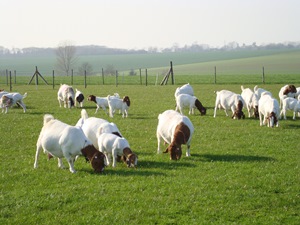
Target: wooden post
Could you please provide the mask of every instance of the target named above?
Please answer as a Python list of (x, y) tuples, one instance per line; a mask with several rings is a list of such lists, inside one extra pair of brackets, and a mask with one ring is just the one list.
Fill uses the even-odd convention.
[(102, 83), (104, 86), (104, 69), (102, 67)]
[(174, 85), (174, 77), (173, 68), (172, 61), (170, 61), (170, 71), (171, 75), (172, 85)]
[(146, 81), (146, 85), (147, 87), (148, 79), (147, 68), (146, 70), (145, 68), (146, 79), (145, 83)]
[(264, 65), (262, 68), (262, 83), (265, 84), (265, 78)]
[(141, 68), (139, 69), (140, 79), (140, 83), (142, 86), (142, 81)]
[[(84, 74), (84, 83), (85, 89), (87, 86), (87, 81), (86, 83), (87, 74), (85, 69)], [(73, 71), (73, 70), (72, 69), (72, 71)]]
[(214, 68), (214, 84), (216, 84), (217, 83), (216, 78), (216, 65)]
[(71, 71), (71, 85), (73, 85), (73, 68)]
[(12, 90), (12, 80), (11, 71), (9, 71), (9, 79), (10, 89), (10, 93)]
[(54, 91), (55, 83), (54, 82), (55, 78), (54, 74), (54, 70), (53, 69), (52, 78), (52, 83), (53, 89)]
[(115, 74), (116, 78), (116, 88), (118, 85), (118, 71), (116, 69), (116, 76)]
[[(38, 85), (38, 74), (36, 74), (35, 78), (36, 76), (36, 85)], [(38, 71), (37, 66), (36, 67), (36, 71)]]
[(16, 70), (14, 70), (14, 84), (16, 84)]

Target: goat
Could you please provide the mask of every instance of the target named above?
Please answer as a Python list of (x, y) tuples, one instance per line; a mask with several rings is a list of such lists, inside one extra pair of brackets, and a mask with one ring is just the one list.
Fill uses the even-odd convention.
[(263, 93), (265, 94), (269, 94), (268, 95), (272, 96), (272, 93), (271, 92), (266, 90), (262, 88), (258, 88), (258, 86), (256, 85), (253, 90), (255, 91), (253, 92), (257, 95), (258, 99), (258, 101)]
[(58, 168), (64, 168), (62, 160), (64, 156), (67, 160), (69, 165), (69, 169), (71, 173), (75, 173), (74, 165), (75, 157), (79, 155), (83, 155), (89, 159), (93, 168), (95, 172), (99, 173), (103, 172), (105, 165), (105, 158), (104, 154), (100, 152), (93, 146), (91, 141), (87, 138), (80, 127), (71, 126), (60, 121), (54, 118), (52, 115), (46, 114), (44, 118), (43, 126), (38, 139), (36, 146), (36, 153), (35, 157), (34, 168), (38, 168), (38, 157), (41, 149), (58, 158)]
[(282, 100), (287, 97), (290, 97), (295, 98), (296, 94), (297, 94), (297, 90), (295, 86), (293, 85), (287, 85), (283, 86), (280, 90), (278, 96), (279, 94), (280, 104), (280, 108), (282, 105)]
[(83, 106), (84, 96), (82, 92), (77, 89), (76, 88), (75, 98), (76, 102), (75, 100), (75, 108), (76, 106), (77, 101), (78, 102), (81, 109)]
[(231, 108), (232, 114), (232, 118), (239, 118), (237, 119), (245, 118), (245, 116), (242, 110), (244, 103), (244, 101), (241, 95), (235, 93), (227, 90), (223, 90), (221, 91), (217, 91), (216, 94), (217, 94), (216, 99), (214, 113), (214, 117), (216, 117), (216, 112), (218, 107), (220, 107), (224, 109), (226, 116), (228, 116), (227, 110), (230, 110)]
[(0, 107), (2, 108), (2, 112), (3, 114), (5, 108), (5, 113), (9, 112), (8, 111), (8, 108), (16, 104), (22, 107), (25, 114), (26, 110), (26, 106), (23, 101), (23, 99), (27, 97), (27, 93), (23, 94), (25, 95), (21, 95), (21, 94), (16, 92), (14, 93), (1, 92), (0, 103)]
[(251, 116), (251, 111), (253, 108), (253, 114), (255, 118), (257, 118), (259, 117), (258, 108), (258, 98), (257, 94), (256, 94), (249, 88), (244, 88), (242, 85), (241, 88), (242, 92), (241, 95), (245, 102), (245, 107), (247, 108), (248, 114), (249, 119)]
[(130, 167), (136, 167), (137, 165), (137, 161), (138, 159), (136, 154), (131, 151), (128, 141), (125, 138), (116, 136), (116, 135), (108, 133), (101, 133), (98, 138), (98, 142), (99, 150), (105, 154), (107, 161), (107, 165), (111, 164), (110, 163), (110, 158), (112, 154), (113, 160), (112, 168), (113, 167), (115, 167), (119, 157), (123, 158), (123, 161), (126, 162), (127, 166)]
[(158, 123), (156, 135), (157, 135), (158, 146), (157, 153), (160, 153), (160, 145), (162, 140), (169, 144), (169, 145), (163, 153), (170, 153), (170, 160), (179, 160), (182, 154), (182, 150), (181, 145), (184, 144), (187, 146), (186, 156), (189, 157), (190, 155), (190, 146), (192, 138), (194, 131), (194, 127), (192, 123), (188, 117), (184, 116), (177, 112), (173, 110), (167, 110), (158, 115)]
[(279, 125), (278, 119), (280, 115), (280, 110), (278, 101), (274, 98), (267, 94), (263, 94), (260, 99), (259, 102), (259, 112), (260, 126), (262, 126), (267, 123), (268, 128), (269, 127), (273, 127), (276, 125), (277, 128)]
[(194, 96), (194, 91), (192, 87), (189, 83), (188, 83), (180, 87), (178, 87), (175, 91), (175, 95), (174, 93), (175, 98), (180, 94), (187, 94), (193, 96)]
[(286, 111), (288, 110), (292, 110), (293, 112), (293, 120), (297, 119), (296, 118), (296, 114), (298, 111), (298, 115), (299, 117), (300, 107), (300, 101), (294, 98), (289, 97), (282, 99), (282, 109), (280, 113), (280, 119), (283, 114), (285, 121), (286, 119)]
[(74, 106), (74, 96), (75, 96), (74, 92), (73, 87), (66, 84), (61, 84), (61, 85), (58, 91), (57, 96), (57, 97), (60, 107), (63, 106), (60, 104), (64, 103), (64, 107), (67, 108), (67, 107), (70, 108)]
[(130, 98), (128, 96), (124, 96), (123, 99), (118, 99), (108, 95), (107, 97), (109, 109), (109, 116), (111, 117), (115, 116), (114, 115), (115, 110), (121, 110), (122, 114), (122, 117), (128, 117), (128, 110), (130, 106)]
[(185, 107), (189, 107), (189, 114), (194, 114), (194, 110), (196, 107), (199, 111), (201, 115), (205, 115), (206, 113), (206, 109), (198, 99), (194, 96), (193, 96), (186, 94), (180, 94), (176, 96), (176, 108), (175, 110), (180, 112), (183, 116), (183, 108)]

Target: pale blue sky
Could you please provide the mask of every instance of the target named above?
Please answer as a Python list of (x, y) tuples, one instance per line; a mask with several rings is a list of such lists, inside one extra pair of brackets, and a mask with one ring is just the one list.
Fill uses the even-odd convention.
[(300, 0), (226, 0), (222, 1), (212, 0), (121, 0), (0, 0), (0, 27), (1, 31), (0, 40), (0, 45), (7, 48), (42, 47), (56, 47), (63, 41), (67, 40), (76, 45), (104, 45), (110, 47), (129, 48), (170, 47), (176, 42), (179, 46), (190, 45), (196, 42), (200, 44), (208, 44), (215, 47), (221, 46), (229, 42), (236, 41), (241, 44), (251, 44), (255, 42), (259, 45), (265, 43), (276, 43), (290, 41), (300, 42)]

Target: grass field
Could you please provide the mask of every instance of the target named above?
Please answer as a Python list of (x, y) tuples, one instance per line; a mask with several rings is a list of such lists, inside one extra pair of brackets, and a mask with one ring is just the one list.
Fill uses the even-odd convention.
[[(1, 114), (0, 130), (1, 134), (0, 155), (1, 159), (0, 182), (0, 224), (7, 224), (224, 224), (299, 224), (300, 219), (299, 152), (300, 146), (298, 138), (300, 119), (292, 121), (292, 112), (288, 111), (288, 120), (281, 120), (278, 128), (259, 127), (259, 120), (251, 118), (236, 120), (226, 117), (223, 111), (218, 111), (217, 117), (213, 119), (213, 110), (215, 98), (213, 91), (227, 89), (240, 93), (240, 83), (222, 83), (215, 85), (206, 81), (202, 84), (197, 82), (198, 76), (182, 76), (177, 79), (177, 85), (158, 86), (130, 85), (88, 85), (86, 89), (81, 85), (76, 85), (85, 95), (94, 94), (103, 96), (117, 92), (121, 95), (129, 95), (132, 102), (128, 118), (122, 119), (120, 115), (110, 118), (101, 110), (95, 115), (95, 104), (85, 101), (85, 108), (90, 116), (100, 117), (116, 123), (122, 133), (139, 157), (138, 169), (131, 169), (119, 162), (116, 168), (107, 167), (102, 175), (94, 174), (90, 165), (81, 157), (75, 164), (76, 174), (71, 174), (68, 169), (58, 169), (56, 160), (47, 161), (46, 155), (42, 154), (39, 159), (39, 168), (33, 169), (36, 142), (42, 125), (43, 115), (48, 113), (68, 124), (75, 124), (80, 116), (80, 108), (69, 109), (59, 108), (56, 97), (58, 86), (53, 90), (52, 86), (14, 85), (12, 91), (27, 92), (28, 96), (24, 101), (28, 108), (25, 114), (17, 107), (11, 108), (7, 114)], [(208, 110), (206, 116), (193, 115), (189, 116), (195, 128), (191, 149), (191, 157), (182, 157), (180, 161), (170, 161), (167, 154), (156, 154), (157, 145), (156, 134), (157, 118), (158, 114), (168, 109), (175, 109), (174, 92), (178, 83), (190, 82), (193, 86), (196, 95)], [(279, 89), (286, 83), (286, 77), (274, 76), (267, 84), (259, 86), (271, 91), (277, 98)], [(254, 88), (252, 83), (245, 87)], [(299, 80), (293, 84), (300, 86)]]

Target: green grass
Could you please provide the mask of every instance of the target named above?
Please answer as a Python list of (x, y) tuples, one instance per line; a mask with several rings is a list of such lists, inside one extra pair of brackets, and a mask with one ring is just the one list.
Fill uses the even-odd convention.
[[(86, 89), (81, 85), (76, 85), (85, 95), (94, 94), (103, 96), (116, 92), (122, 95), (129, 95), (132, 102), (128, 118), (122, 119), (119, 114), (110, 119), (101, 110), (95, 115), (95, 105), (90, 102), (85, 102), (85, 107), (89, 115), (103, 118), (116, 123), (122, 133), (128, 140), (133, 150), (139, 155), (138, 169), (127, 168), (124, 164), (118, 163), (116, 168), (108, 167), (102, 175), (94, 174), (90, 165), (81, 157), (75, 164), (76, 174), (71, 174), (68, 169), (58, 169), (56, 160), (47, 161), (46, 155), (40, 154), (38, 169), (33, 169), (36, 142), (42, 125), (43, 115), (49, 113), (69, 124), (75, 124), (80, 116), (80, 108), (71, 109), (59, 108), (56, 96), (58, 85), (53, 91), (52, 86), (14, 85), (13, 91), (28, 92), (28, 97), (24, 100), (29, 109), (25, 114), (17, 107), (10, 109), (8, 114), (0, 114), (1, 120), (0, 126), (1, 134), (0, 155), (1, 159), (0, 180), (0, 224), (7, 224), (172, 224), (298, 224), (300, 219), (299, 172), (299, 142), (297, 135), (300, 127), (299, 119), (292, 121), (292, 112), (288, 111), (288, 121), (281, 120), (279, 128), (260, 127), (257, 119), (233, 120), (225, 116), (224, 111), (218, 111), (217, 117), (213, 118), (214, 97), (213, 90), (227, 89), (240, 93), (240, 84), (199, 84), (197, 76), (178, 77), (178, 82), (189, 82), (194, 86), (195, 94), (208, 109), (206, 116), (193, 115), (189, 116), (195, 127), (195, 132), (191, 146), (191, 158), (184, 157), (179, 161), (170, 161), (167, 154), (156, 154), (157, 145), (156, 134), (157, 118), (158, 114), (175, 106), (174, 93), (177, 85), (158, 86), (126, 85), (88, 85)], [(259, 86), (271, 91), (276, 96), (281, 86), (286, 83), (283, 76), (267, 84)], [(300, 86), (299, 80), (293, 84)], [(254, 84), (246, 86), (252, 88)]]

